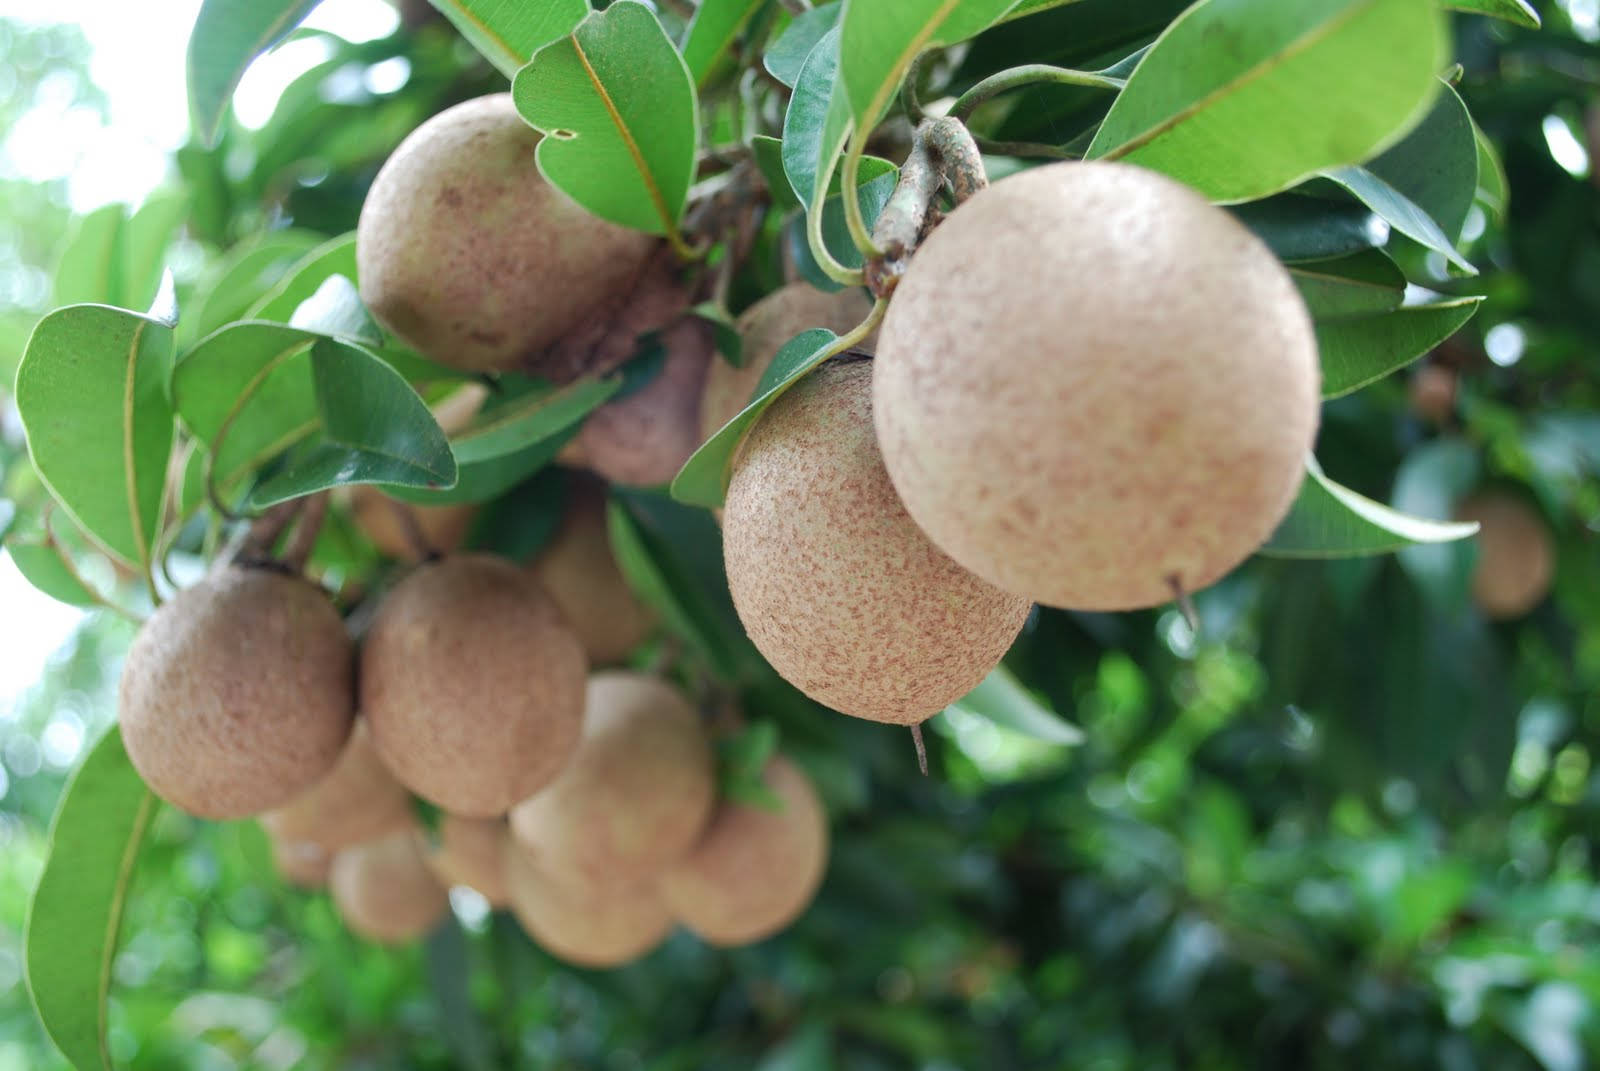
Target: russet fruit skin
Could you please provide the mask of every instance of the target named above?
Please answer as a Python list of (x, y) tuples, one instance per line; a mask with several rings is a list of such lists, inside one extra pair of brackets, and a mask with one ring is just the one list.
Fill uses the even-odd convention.
[(1556, 554), (1550, 532), (1534, 509), (1517, 497), (1504, 492), (1490, 491), (1473, 495), (1461, 503), (1456, 512), (1457, 520), (1478, 522), (1481, 527), (1477, 535), (1478, 555), (1471, 582), (1473, 600), (1488, 618), (1500, 620), (1525, 616), (1547, 596), (1554, 576)]
[(388, 833), (411, 827), (413, 820), (410, 794), (397, 782), (379, 757), (364, 720), (358, 718), (351, 735), (333, 768), (324, 777), (288, 803), (261, 816), (262, 824), (276, 842), (309, 842), (333, 851)]
[(426, 863), (441, 883), (450, 886), (466, 886), (478, 892), (494, 908), (506, 907), (509, 901), (505, 859), (509, 847), (510, 833), (504, 820), (464, 818), (456, 815), (443, 815), (433, 839), (419, 829), (416, 834)]
[(507, 871), (512, 911), (531, 938), (552, 955), (572, 965), (599, 968), (617, 967), (641, 958), (663, 941), (673, 928), (673, 920), (652, 882), (632, 883), (613, 878), (594, 886), (559, 879), (537, 867), (526, 851), (514, 846), (507, 854)]
[(825, 873), (828, 855), (828, 828), (826, 815), (810, 781), (792, 762), (779, 756), (770, 761), (762, 776), (765, 785), (782, 802), (782, 809), (774, 812), (752, 804), (726, 801), (718, 809), (706, 834), (691, 854), (661, 877), (661, 894), (675, 918), (707, 942), (723, 946), (744, 945), (776, 934), (800, 916), (812, 901)]
[(386, 595), (362, 646), (361, 703), (381, 758), (405, 787), (449, 812), (468, 817), (496, 817), (552, 780), (569, 760), (580, 734), (587, 663), (580, 643), (551, 599), (528, 572), (504, 560), (472, 553), (422, 565)]
[(308, 581), (266, 568), (229, 565), (175, 596), (145, 622), (129, 651), (120, 683), (120, 716), (124, 741), (133, 764), (154, 793), (188, 813), (210, 819), (242, 819), (285, 804), (332, 770), (350, 734), (354, 715), (353, 652), (342, 620), (323, 591)]
[(357, 258), (361, 297), (381, 324), (429, 358), (452, 367), (476, 371), (522, 369), (534, 374), (557, 371), (539, 367), (537, 356), (605, 304), (627, 293), (657, 243), (650, 236), (598, 219), (542, 179), (534, 159), (540, 135), (519, 118), (509, 94), (500, 93), (459, 104), (426, 121), (400, 145), (379, 172), (363, 206), (357, 230)]
[(1045, 604), (1081, 610), (1126, 610), (1171, 602), (1176, 585), (1193, 592), (1224, 576), (1268, 538), (1295, 499), (1318, 424), (1320, 371), (1311, 320), (1289, 276), (1267, 247), (1228, 214), (1173, 180), (1128, 164), (1055, 163), (1010, 176), (963, 203), (920, 246), (889, 304), (878, 351), (873, 412), (886, 466), (911, 518), (952, 558), (993, 584)]
[(543, 868), (589, 885), (651, 878), (689, 850), (705, 826), (715, 802), (716, 776), (711, 745), (696, 710), (676, 689), (661, 679), (630, 671), (606, 671), (589, 678), (582, 741), (567, 768), (551, 784), (511, 810), (511, 829), (524, 850)]
[(785, 393), (763, 415), (743, 447), (728, 490), (723, 521), (725, 566), (736, 609), (751, 639), (780, 675), (816, 700), (848, 715), (897, 724), (919, 724), (971, 690), (993, 670), (1022, 627), (1031, 604), (972, 575), (932, 544), (906, 513), (889, 481), (873, 433), (871, 410), (872, 361), (828, 362)]
[(447, 892), (424, 863), (412, 832), (403, 831), (347, 848), (335, 856), (329, 873), (329, 886), (336, 909), (351, 932), (371, 940), (387, 943), (405, 942), (425, 935), (446, 915), (449, 905)]
[(608, 533), (605, 490), (590, 478), (574, 476), (561, 528), (529, 568), (554, 600), (580, 639), (593, 666), (619, 662), (652, 632), (656, 622), (655, 614), (639, 600), (628, 585), (613, 554)]
[(702, 397), (700, 438), (704, 442), (736, 415), (749, 403), (762, 376), (784, 344), (805, 330), (823, 327), (841, 336), (861, 323), (871, 310), (871, 302), (860, 289), (851, 288), (832, 293), (819, 290), (803, 282), (793, 282), (754, 303), (739, 316), (736, 326), (741, 340), (741, 365), (737, 367), (722, 359), (713, 360)]
[(324, 887), (328, 882), (333, 856), (331, 851), (320, 844), (304, 841), (287, 841), (272, 837), (270, 843), (275, 869), (285, 881), (300, 888), (311, 889)]

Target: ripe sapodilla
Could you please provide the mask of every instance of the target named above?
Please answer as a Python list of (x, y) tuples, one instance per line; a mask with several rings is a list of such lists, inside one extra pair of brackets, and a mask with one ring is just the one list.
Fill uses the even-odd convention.
[(695, 708), (672, 686), (659, 678), (628, 671), (606, 671), (589, 678), (582, 741), (568, 766), (551, 784), (510, 811), (512, 833), (541, 868), (589, 885), (650, 878), (687, 852), (703, 830), (716, 798), (716, 778), (712, 748)]
[(448, 911), (448, 893), (426, 866), (412, 832), (403, 831), (347, 848), (334, 856), (328, 882), (336, 908), (350, 930), (369, 939), (388, 943), (408, 941), (427, 933)]
[(653, 882), (630, 883), (615, 878), (595, 886), (561, 881), (537, 867), (527, 851), (514, 845), (507, 854), (507, 874), (512, 910), (528, 934), (549, 953), (569, 963), (589, 967), (616, 967), (642, 957), (660, 943), (672, 929), (672, 919)]
[(215, 819), (247, 818), (290, 801), (332, 770), (350, 734), (354, 713), (352, 648), (342, 620), (321, 588), (305, 580), (267, 567), (228, 565), (170, 599), (144, 624), (129, 651), (120, 682), (120, 717), (124, 742), (133, 765), (157, 796), (196, 816)]
[(334, 851), (394, 831), (408, 828), (414, 823), (410, 794), (397, 782), (379, 758), (364, 720), (358, 718), (345, 746), (334, 767), (307, 790), (283, 806), (262, 815), (261, 822), (275, 840), (286, 842), (310, 842)]
[(1311, 320), (1287, 272), (1266, 247), (1230, 215), (1175, 181), (1129, 164), (1054, 163), (1006, 178), (960, 205), (918, 249), (890, 302), (877, 353), (873, 413), (888, 472), (912, 519), (953, 559), (993, 584), (1042, 603), (1081, 610), (1120, 610), (1157, 605), (1215, 582), (1266, 541), (1294, 500), (1318, 423), (1320, 370)]
[(506, 856), (510, 848), (510, 834), (505, 822), (499, 819), (470, 819), (448, 814), (441, 817), (435, 837), (431, 837), (419, 828), (416, 832), (425, 862), (441, 882), (448, 886), (465, 886), (479, 892), (492, 907), (501, 908), (509, 903), (509, 894), (506, 876)]
[(661, 894), (677, 919), (706, 941), (719, 945), (738, 945), (754, 942), (782, 930), (803, 912), (814, 896), (826, 870), (828, 851), (827, 817), (808, 777), (790, 761), (780, 756), (770, 761), (763, 773), (763, 783), (779, 799), (781, 810), (769, 810), (753, 804), (730, 801), (721, 804), (706, 834), (692, 853), (664, 874), (660, 883)]
[(468, 817), (496, 817), (552, 780), (565, 765), (579, 740), (587, 664), (581, 645), (552, 600), (531, 575), (510, 562), (472, 553), (421, 565), (392, 590), (379, 606), (361, 652), (361, 705), (381, 757), (403, 785), (447, 811)]
[(1503, 490), (1479, 492), (1462, 502), (1455, 513), (1459, 520), (1479, 522), (1480, 530), (1476, 538), (1478, 554), (1471, 581), (1472, 599), (1488, 618), (1500, 620), (1523, 616), (1537, 606), (1549, 592), (1555, 569), (1555, 549), (1548, 528), (1538, 514), (1527, 502)]
[(380, 170), (363, 206), (356, 233), (360, 296), (381, 324), (429, 358), (452, 367), (476, 371), (520, 370), (571, 379), (572, 369), (541, 368), (538, 355), (609, 302), (622, 301), (657, 243), (651, 237), (592, 216), (543, 179), (534, 160), (539, 136), (517, 113), (508, 92), (466, 101), (433, 117), (406, 138)]
[(915, 725), (975, 688), (993, 670), (1021, 628), (1031, 606), (1026, 599), (1004, 592), (966, 571), (932, 544), (906, 513), (890, 483), (873, 434), (870, 397), (873, 361), (830, 361), (785, 393), (767, 410), (744, 445), (729, 485), (723, 521), (725, 566), (736, 609), (753, 643), (784, 678), (818, 701), (844, 713), (881, 722)]

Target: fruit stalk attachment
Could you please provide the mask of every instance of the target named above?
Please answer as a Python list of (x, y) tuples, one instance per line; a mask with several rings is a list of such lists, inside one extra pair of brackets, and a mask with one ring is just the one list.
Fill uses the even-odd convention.
[(988, 185), (981, 153), (964, 123), (948, 116), (923, 122), (914, 133), (912, 149), (901, 170), (899, 181), (873, 231), (873, 240), (882, 253), (867, 264), (866, 283), (878, 298), (887, 298), (899, 281), (917, 245), (939, 218), (935, 200), (948, 183), (957, 206)]

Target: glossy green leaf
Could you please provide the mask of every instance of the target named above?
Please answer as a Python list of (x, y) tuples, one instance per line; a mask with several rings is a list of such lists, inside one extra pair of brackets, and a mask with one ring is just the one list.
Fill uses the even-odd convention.
[(359, 297), (354, 282), (345, 275), (331, 275), (322, 282), (313, 294), (296, 307), (289, 320), (289, 325), (332, 337), (346, 338), (368, 345), (376, 345), (382, 341), (382, 333)]
[(58, 502), (93, 539), (123, 561), (140, 566), (149, 560), (159, 526), (166, 470), (176, 428), (166, 386), (173, 360), (173, 334), (169, 325), (136, 313), (100, 305), (75, 305), (50, 313), (36, 326), (18, 371), (15, 396), (36, 470)]
[(1498, 151), (1481, 129), (1474, 124), (1474, 131), (1478, 155), (1478, 183), (1477, 198), (1496, 219), (1505, 221), (1509, 200), (1509, 182)]
[(504, 403), (490, 407), (462, 434), (452, 441), (457, 460), (464, 464), (479, 462), (519, 452), (575, 426), (593, 410), (616, 394), (623, 386), (623, 375), (615, 374), (600, 378), (583, 378), (561, 387), (529, 381)]
[(1365, 165), (1365, 169), (1393, 188), (1432, 219), (1452, 246), (1459, 239), (1478, 186), (1479, 155), (1473, 123), (1464, 103), (1451, 85), (1442, 84), (1433, 105), (1419, 124), (1402, 140)]
[(430, 0), (434, 7), (444, 14), (467, 41), (509, 79), (543, 47), (571, 33), (589, 12), (588, 0), (540, 0), (536, 4), (524, 0)]
[(471, 462), (457, 462), (457, 482), (447, 490), (436, 490), (399, 486), (385, 487), (386, 493), (401, 500), (423, 505), (435, 505), (484, 502), (499, 496), (550, 465), (562, 449), (579, 430), (576, 424), (555, 435), (543, 439), (520, 451)]
[(187, 48), (187, 80), (191, 123), (200, 141), (207, 146), (214, 145), (235, 88), (252, 61), (280, 41), (306, 17), (319, 0), (203, 0)]
[(786, 86), (794, 89), (807, 58), (820, 39), (837, 26), (844, 7), (842, 1), (817, 6), (794, 18), (766, 51), (763, 60), (766, 70)]
[(1464, 272), (1475, 274), (1476, 269), (1455, 250), (1454, 244), (1428, 214), (1397, 189), (1364, 167), (1349, 166), (1325, 172), (1325, 177), (1352, 194), (1399, 232), (1440, 254)]
[(783, 143), (779, 138), (763, 135), (756, 135), (751, 139), (750, 146), (754, 160), (766, 182), (775, 210), (785, 212), (801, 206), (784, 169), (783, 158)]
[(1325, 398), (1340, 397), (1388, 375), (1420, 357), (1453, 334), (1473, 316), (1482, 298), (1469, 297), (1433, 303), (1408, 306), (1386, 311), (1318, 320), (1315, 326), (1323, 375), (1322, 390)]
[(1290, 558), (1343, 558), (1389, 553), (1415, 544), (1448, 542), (1469, 537), (1477, 531), (1478, 525), (1429, 521), (1407, 515), (1358, 494), (1328, 479), (1314, 459), (1307, 457), (1307, 477), (1287, 517), (1259, 552), (1265, 555)]
[(20, 573), (38, 590), (63, 603), (81, 607), (93, 607), (101, 605), (103, 600), (76, 571), (63, 547), (52, 538), (10, 538), (5, 541), (5, 548)]
[(1391, 311), (1401, 306), (1406, 284), (1404, 274), (1388, 256), (1377, 250), (1369, 250), (1349, 257), (1290, 267), (1290, 274), (1314, 319), (1319, 321)]
[(896, 0), (892, 3), (849, 0), (840, 24), (839, 72), (857, 128), (867, 128), (877, 123), (895, 97), (905, 73), (916, 56), (926, 49), (959, 43), (987, 28), (1016, 4), (1016, 0)]
[(734, 458), (742, 441), (767, 407), (820, 363), (837, 340), (837, 336), (825, 329), (812, 329), (797, 336), (780, 349), (758, 384), (753, 401), (697, 449), (672, 482), (671, 493), (681, 503), (717, 508), (723, 501)]
[(343, 275), (353, 280), (357, 278), (356, 243), (354, 231), (327, 241), (313, 248), (288, 268), (282, 278), (248, 307), (242, 318), (288, 323), (297, 308), (315, 293), (325, 280), (335, 275)]
[(244, 317), (245, 311), (260, 301), (284, 279), (287, 272), (312, 250), (323, 244), (323, 236), (303, 230), (284, 230), (267, 233), (241, 243), (233, 249), (223, 261), (205, 275), (197, 288), (199, 299), (184, 318), (185, 338), (198, 338)]
[(851, 132), (848, 103), (838, 82), (840, 30), (835, 28), (824, 35), (813, 49), (802, 68), (785, 114), (782, 147), (784, 170), (799, 201), (810, 211), (816, 207), (818, 188), (826, 189)]
[(80, 1071), (113, 1068), (107, 1040), (107, 1000), (122, 919), (134, 868), (157, 801), (130, 764), (117, 726), (113, 726), (91, 749), (65, 789), (52, 824), (48, 859), (32, 898), (26, 926), (25, 951), (28, 989), (41, 1023), (62, 1053)]
[(1079, 745), (1085, 740), (1082, 731), (1063, 719), (1026, 688), (1008, 668), (999, 666), (971, 692), (950, 706), (955, 709), (1050, 743), (1065, 745)]
[(545, 178), (597, 216), (643, 231), (676, 237), (694, 170), (700, 128), (694, 83), (682, 59), (651, 10), (635, 0), (619, 0), (604, 11), (590, 14), (570, 35), (542, 49), (514, 78), (512, 93), (522, 117), (546, 135), (535, 150), (538, 165)]
[(1229, 211), (1269, 246), (1279, 259), (1289, 264), (1320, 261), (1344, 257), (1383, 245), (1389, 237), (1389, 228), (1364, 206), (1335, 202), (1294, 192), (1230, 207)]
[(689, 26), (682, 50), (684, 61), (696, 85), (703, 86), (718, 60), (748, 24), (766, 0), (702, 0)]
[[(844, 213), (842, 195), (832, 195), (823, 204), (821, 230), (824, 243), (837, 262), (847, 268), (860, 268), (865, 258), (851, 239)], [(843, 289), (842, 285), (829, 277), (817, 263), (808, 242), (804, 217), (797, 217), (790, 225), (791, 252), (797, 268), (804, 279), (819, 289), (831, 292)], [(857, 193), (864, 221), (869, 229), (873, 226), (892, 195), (898, 179), (898, 172), (892, 169), (860, 184)], [(864, 167), (863, 176), (870, 170)]]
[(1448, 0), (1445, 6), (1464, 12), (1487, 15), (1533, 29), (1540, 28), (1541, 22), (1539, 14), (1528, 0)]
[(1424, 115), (1438, 86), (1436, 74), (1446, 60), (1445, 22), (1435, 5), (1414, 0), (1199, 0), (1172, 23), (1152, 47), (1117, 98), (1089, 148), (1088, 157), (1134, 162), (1182, 180), (1219, 203), (1249, 200), (1283, 190), (1320, 171), (1361, 162), (1396, 141)]

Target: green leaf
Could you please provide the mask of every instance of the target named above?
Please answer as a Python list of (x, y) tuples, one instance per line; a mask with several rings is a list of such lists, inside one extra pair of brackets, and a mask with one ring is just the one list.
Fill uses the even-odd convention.
[(544, 135), (535, 152), (543, 176), (592, 213), (622, 225), (676, 239), (694, 170), (699, 134), (699, 118), (694, 83), (683, 60), (651, 10), (635, 0), (619, 0), (604, 11), (590, 14), (569, 36), (542, 49), (514, 78), (512, 90), (520, 114)]
[(1199, 0), (1172, 23), (1152, 47), (1117, 98), (1089, 148), (1087, 157), (1133, 162), (1182, 180), (1219, 203), (1249, 200), (1283, 190), (1319, 172), (1362, 161), (1397, 140), (1423, 116), (1437, 88), (1436, 73), (1446, 61), (1445, 22), (1434, 5), (1416, 0)]
[(1414, 544), (1439, 543), (1468, 538), (1478, 530), (1477, 524), (1435, 522), (1409, 516), (1351, 491), (1327, 478), (1314, 458), (1307, 457), (1307, 476), (1289, 514), (1259, 552), (1265, 556), (1292, 558), (1333, 558), (1358, 557), (1392, 552)]
[(952, 704), (952, 708), (1047, 742), (1064, 745), (1079, 745), (1085, 740), (1082, 730), (1063, 719), (1025, 687), (1008, 668), (1000, 666), (966, 696)]
[(685, 63), (696, 85), (703, 86), (718, 60), (767, 0), (703, 0), (690, 23), (682, 51)]
[(1377, 250), (1369, 250), (1345, 258), (1292, 266), (1290, 274), (1314, 319), (1318, 321), (1391, 311), (1400, 307), (1406, 284), (1403, 272), (1387, 255)]
[(1478, 187), (1479, 156), (1473, 122), (1463, 102), (1452, 86), (1442, 83), (1433, 105), (1426, 116), (1405, 138), (1368, 163), (1365, 169), (1397, 191), (1434, 221), (1451, 246), (1459, 239)]
[(600, 378), (582, 378), (561, 387), (529, 380), (505, 401), (489, 408), (452, 444), (459, 463), (468, 464), (517, 453), (577, 425), (592, 411), (618, 393), (625, 381), (620, 373)]
[(766, 786), (762, 776), (769, 761), (778, 752), (779, 730), (774, 722), (763, 719), (744, 726), (738, 732), (716, 739), (719, 790), (723, 796), (743, 803), (774, 810), (782, 809), (781, 799)]
[(524, 0), (430, 0), (434, 7), (443, 13), (466, 40), (509, 79), (542, 48), (571, 33), (589, 12), (587, 0), (540, 0), (536, 4)]
[(436, 505), (485, 502), (498, 497), (549, 465), (561, 450), (577, 434), (578, 426), (574, 425), (559, 434), (542, 440), (517, 453), (502, 455), (475, 462), (458, 462), (458, 478), (454, 486), (446, 490), (429, 490), (398, 486), (385, 487), (385, 492), (395, 498), (421, 505)]
[(820, 39), (803, 66), (785, 114), (782, 144), (784, 170), (799, 201), (811, 211), (817, 205), (819, 188), (825, 191), (851, 133), (848, 104), (838, 80), (840, 31), (836, 27)]
[(1452, 242), (1429, 215), (1397, 189), (1367, 169), (1359, 166), (1349, 166), (1325, 172), (1325, 177), (1350, 192), (1398, 231), (1440, 254), (1464, 272), (1476, 275), (1476, 269), (1458, 253)]
[(762, 377), (753, 399), (744, 409), (699, 447), (672, 482), (671, 493), (680, 502), (712, 508), (722, 505), (734, 458), (742, 442), (766, 408), (820, 363), (837, 340), (837, 336), (825, 329), (814, 329), (801, 333), (782, 347)]
[(766, 51), (763, 61), (768, 72), (790, 89), (795, 88), (805, 62), (820, 39), (836, 27), (843, 10), (843, 3), (836, 2), (813, 8), (796, 17)]
[(1338, 397), (1354, 391), (1410, 363), (1452, 335), (1472, 317), (1483, 298), (1469, 297), (1427, 304), (1406, 306), (1388, 311), (1319, 320), (1315, 325), (1323, 376), (1322, 389), (1324, 398)]
[(319, 0), (204, 0), (195, 22), (187, 50), (187, 78), (191, 124), (199, 140), (208, 147), (215, 144), (224, 115), (241, 77), (254, 59), (280, 41), (306, 17)]
[(167, 249), (188, 208), (188, 197), (177, 192), (153, 195), (130, 217), (122, 204), (107, 205), (79, 219), (60, 258), (54, 279), (53, 304), (100, 303), (138, 310), (147, 309), (156, 296), (164, 269)]
[(917, 55), (927, 49), (956, 44), (986, 29), (1016, 4), (1016, 0), (895, 0), (891, 3), (854, 0), (847, 3), (840, 26), (839, 71), (856, 126), (863, 130), (875, 125), (895, 97), (905, 73)]
[(200, 337), (242, 318), (245, 311), (264, 298), (309, 251), (323, 244), (323, 236), (303, 230), (284, 230), (267, 233), (239, 243), (220, 264), (206, 274), (196, 289), (201, 296), (183, 323), (189, 338)]
[(1380, 246), (1388, 239), (1388, 229), (1365, 207), (1291, 192), (1247, 204), (1231, 206), (1228, 210), (1271, 248), (1278, 258), (1289, 264), (1321, 261), (1343, 257)]
[(1517, 24), (1530, 29), (1539, 29), (1542, 21), (1536, 10), (1528, 0), (1448, 0), (1445, 6), (1459, 11), (1486, 15)]
[(783, 165), (783, 143), (780, 139), (766, 135), (755, 135), (751, 140), (750, 145), (755, 162), (766, 182), (775, 210), (780, 213), (801, 207)]
[(332, 337), (350, 339), (373, 347), (382, 342), (382, 333), (359, 297), (355, 283), (345, 275), (332, 275), (325, 279), (313, 294), (296, 307), (289, 321), (289, 325)]
[(19, 538), (6, 539), (5, 546), (18, 570), (35, 588), (57, 600), (70, 605), (82, 607), (99, 607), (104, 601), (75, 570), (64, 548), (51, 537), (25, 539)]
[(41, 1023), (62, 1054), (80, 1071), (113, 1068), (107, 1041), (107, 999), (123, 913), (138, 855), (156, 803), (128, 760), (118, 727), (114, 726), (94, 746), (67, 785), (52, 824), (49, 855), (30, 904), (25, 936), (28, 989)]
[[(842, 195), (833, 195), (823, 203), (821, 228), (824, 244), (839, 264), (847, 268), (860, 268), (864, 263), (864, 257), (851, 239), (845, 216)], [(808, 242), (804, 217), (798, 217), (790, 223), (788, 235), (792, 243), (791, 250), (797, 269), (805, 280), (819, 289), (831, 292), (843, 289), (842, 285), (828, 277), (816, 261)], [(864, 221), (869, 229), (874, 225), (892, 195), (898, 179), (898, 171), (892, 170), (860, 184), (857, 193)], [(868, 157), (862, 164), (872, 162)], [(863, 175), (869, 172), (863, 167)]]
[(1477, 198), (1494, 217), (1503, 222), (1506, 218), (1509, 199), (1509, 181), (1498, 151), (1481, 129), (1474, 124), (1474, 131), (1478, 155), (1478, 183)]
[(74, 305), (48, 314), (35, 328), (18, 371), (15, 396), (36, 470), (57, 501), (95, 541), (124, 562), (141, 566), (149, 562), (161, 518), (162, 497), (176, 424), (166, 388), (173, 358), (173, 330), (163, 322), (126, 310), (97, 305)]
[(324, 242), (307, 252), (286, 271), (282, 278), (248, 307), (242, 319), (271, 321), (287, 324), (297, 308), (315, 293), (327, 279), (335, 275), (357, 278), (356, 237), (354, 231)]

